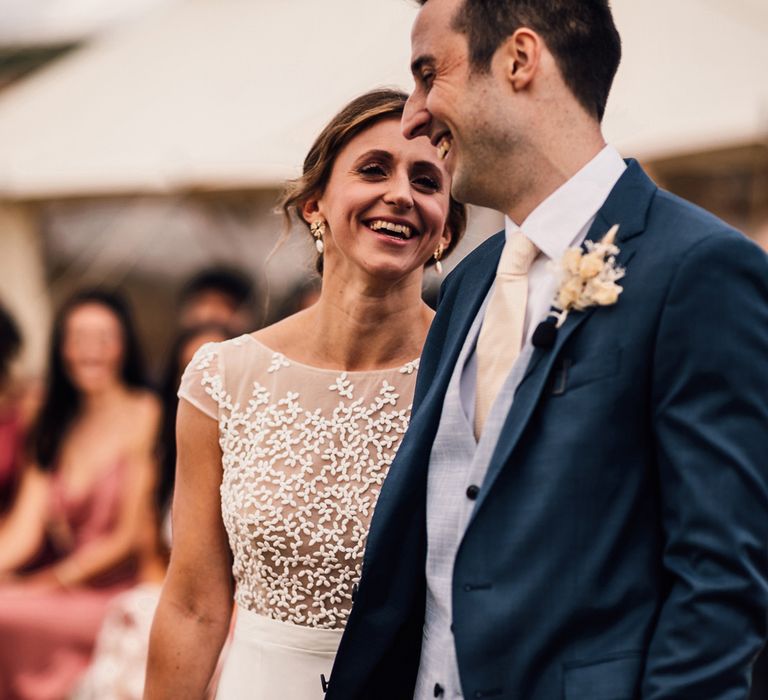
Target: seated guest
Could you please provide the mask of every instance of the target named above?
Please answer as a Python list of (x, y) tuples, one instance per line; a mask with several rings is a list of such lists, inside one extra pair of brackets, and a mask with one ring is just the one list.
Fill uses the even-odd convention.
[(231, 328), (219, 323), (210, 322), (181, 330), (172, 344), (164, 374), (161, 387), (163, 406), (163, 419), (160, 442), (161, 466), (157, 492), (158, 506), (164, 518), (169, 514), (175, 479), (176, 451), (175, 429), (178, 404), (177, 394), (184, 369), (191, 361), (196, 351), (204, 344), (210, 342), (220, 342), (231, 338)]
[[(5, 700), (56, 700), (66, 697), (87, 664), (108, 603), (116, 595), (137, 583), (136, 554), (146, 536), (146, 522), (151, 519), (155, 481), (154, 453), (160, 417), (160, 402), (144, 388), (139, 348), (126, 305), (114, 294), (98, 291), (81, 292), (66, 304), (55, 322), (46, 395), (29, 443), (33, 464), (25, 470), (14, 507), (0, 531), (0, 696)], [(24, 567), (45, 544), (53, 552), (47, 565), (27, 572)]]
[[(159, 598), (166, 567), (170, 541), (169, 513), (173, 491), (176, 453), (175, 424), (178, 401), (176, 397), (183, 371), (199, 348), (205, 343), (225, 341), (231, 335), (225, 327), (213, 323), (181, 331), (176, 339), (167, 365), (163, 386), (164, 415), (160, 442), (161, 454), (159, 475), (156, 492), (156, 512), (138, 552), (139, 572), (139, 585), (119, 595), (111, 602), (100, 630), (91, 664), (73, 696), (73, 700), (102, 700), (106, 698), (119, 698), (123, 700), (141, 700), (143, 692), (151, 623)], [(156, 525), (163, 523), (161, 536)]]
[(21, 421), (16, 399), (10, 387), (10, 367), (11, 363), (20, 350), (21, 338), (16, 324), (4, 308), (0, 305), (0, 519), (6, 514), (16, 489), (21, 459)]

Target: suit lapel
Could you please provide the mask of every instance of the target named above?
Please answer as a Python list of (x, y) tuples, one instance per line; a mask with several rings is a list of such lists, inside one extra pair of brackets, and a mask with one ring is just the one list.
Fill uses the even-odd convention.
[(446, 334), (446, 344), (434, 379), (424, 398), (422, 405), (425, 413), (441, 409), (447, 388), (470, 329), (494, 279), (499, 260), (505, 241), (505, 235), (502, 231), (489, 246), (487, 253), (474, 264), (466, 273), (460, 284)]
[[(426, 486), (426, 477), (433, 440), (439, 426), (446, 391), (470, 328), (494, 278), (505, 239), (503, 231), (494, 240), (488, 240), (487, 250), (464, 274), (463, 278), (457, 281), (460, 289), (451, 291), (457, 296), (445, 302), (453, 304), (444, 321), (439, 314), (434, 323), (446, 323), (445, 342), (438, 366), (429, 388), (415, 413), (382, 489), (369, 535), (369, 544), (377, 542), (379, 522), (389, 522), (389, 516), (396, 511), (400, 503), (407, 502), (417, 483)], [(381, 537), (388, 538), (388, 524)]]
[[(570, 336), (596, 312), (593, 307), (581, 312), (572, 312), (558, 331), (554, 346), (549, 349), (537, 348), (530, 359), (526, 372), (517, 389), (512, 406), (504, 424), (478, 499), (473, 512), (473, 519), (481, 507), (501, 469), (507, 464), (545, 388), (553, 366), (561, 350)], [(616, 240), (620, 250), (617, 263), (626, 267), (635, 252), (638, 242), (637, 238), (645, 229), (648, 209), (657, 188), (634, 160), (629, 160), (627, 169), (617, 183), (603, 206), (599, 211), (587, 235), (586, 240), (599, 240), (611, 226), (618, 223), (620, 227)]]

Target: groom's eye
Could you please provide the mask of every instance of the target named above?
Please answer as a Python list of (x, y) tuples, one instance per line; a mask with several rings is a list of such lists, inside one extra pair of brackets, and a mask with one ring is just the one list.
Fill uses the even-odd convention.
[(419, 80), (424, 88), (428, 90), (431, 86), (434, 79), (434, 73), (428, 71), (420, 74), (419, 76)]

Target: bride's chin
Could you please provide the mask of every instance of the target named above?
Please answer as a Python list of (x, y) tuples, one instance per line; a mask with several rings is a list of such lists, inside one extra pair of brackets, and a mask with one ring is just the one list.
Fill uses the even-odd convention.
[(369, 260), (365, 268), (366, 272), (374, 278), (388, 281), (392, 281), (410, 276), (422, 268), (420, 266), (416, 268), (412, 265), (406, 265), (404, 261), (390, 260)]

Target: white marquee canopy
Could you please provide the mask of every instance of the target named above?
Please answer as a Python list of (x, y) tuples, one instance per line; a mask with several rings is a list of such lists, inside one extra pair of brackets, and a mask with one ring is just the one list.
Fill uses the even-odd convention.
[[(0, 94), (0, 199), (38, 199), (50, 197), (212, 189), (272, 187), (297, 171), (306, 149), (325, 121), (349, 98), (376, 85), (397, 85), (409, 89), (409, 30), (418, 7), (408, 0), (192, 0), (161, 3), (141, 20), (100, 35), (98, 39)], [(768, 137), (768, 85), (758, 67), (768, 65), (768, 7), (763, 0), (614, 0), (616, 19), (623, 37), (625, 57), (610, 102), (605, 126), (608, 137), (626, 154), (647, 157)]]

